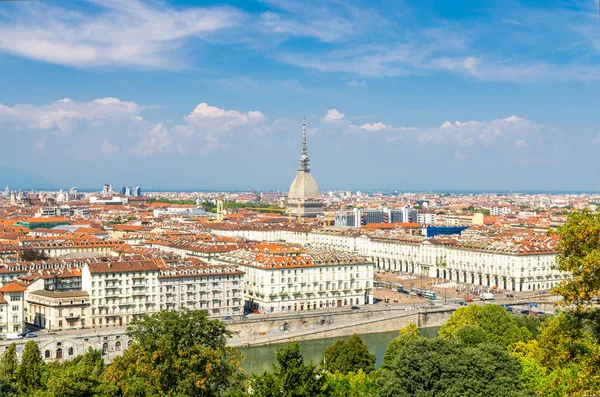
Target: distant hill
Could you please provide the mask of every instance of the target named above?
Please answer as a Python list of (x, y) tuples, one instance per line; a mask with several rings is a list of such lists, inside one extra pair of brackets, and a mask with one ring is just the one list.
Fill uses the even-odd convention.
[(37, 190), (50, 189), (57, 187), (56, 183), (35, 173), (30, 171), (0, 166), (0, 190), (3, 190), (6, 185), (12, 190), (20, 189), (27, 190), (33, 189)]

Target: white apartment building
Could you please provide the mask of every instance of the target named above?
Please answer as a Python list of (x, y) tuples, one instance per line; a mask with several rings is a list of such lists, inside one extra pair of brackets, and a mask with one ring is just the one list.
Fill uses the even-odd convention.
[(500, 216), (509, 215), (511, 212), (511, 207), (509, 206), (493, 206), (491, 207), (490, 208), (490, 215), (495, 216)]
[(418, 213), (418, 223), (422, 224), (423, 225), (432, 225), (436, 223), (437, 221), (437, 215), (433, 212), (422, 212)]
[(24, 296), (26, 288), (15, 282), (8, 283), (0, 288), (0, 334), (5, 335), (8, 333), (22, 333), (24, 329), (25, 300)]
[(305, 251), (295, 247), (279, 244), (264, 244), (255, 249), (239, 250), (219, 256), (216, 260), (220, 262), (234, 264), (245, 272), (244, 287), (246, 307), (268, 313), (313, 310), (371, 304), (373, 300), (372, 291), (373, 263), (361, 256), (354, 253), (330, 251)]
[[(271, 227), (244, 229), (237, 225), (233, 228), (213, 230), (215, 234), (233, 237), (243, 237), (260, 241), (281, 241), (297, 243), (313, 248), (355, 252), (371, 259), (377, 269), (395, 271), (443, 278), (484, 287), (496, 287), (512, 291), (523, 291), (549, 289), (568, 276), (551, 268), (556, 258), (552, 241), (545, 241), (545, 235), (539, 239), (524, 239), (517, 234), (512, 241), (509, 236), (501, 237), (480, 238), (475, 236), (464, 239), (462, 244), (458, 240), (437, 238), (430, 239), (414, 236), (404, 236), (380, 235), (353, 228), (327, 228), (304, 232)], [(457, 216), (455, 220), (467, 221)]]
[(486, 239), (480, 242), (470, 242), (447, 248), (447, 266), (442, 271), (441, 277), (459, 282), (472, 284), (485, 287), (494, 287), (517, 292), (526, 291), (547, 290), (555, 286), (568, 277), (568, 273), (556, 271), (551, 267), (555, 264), (556, 256), (552, 239), (548, 237), (536, 239), (530, 239), (518, 241)]
[(82, 272), (82, 290), (88, 292), (91, 298), (90, 313), (90, 326), (95, 327), (120, 326), (126, 325), (134, 318), (157, 311), (158, 307), (159, 285), (158, 280), (159, 272), (158, 260), (147, 260), (96, 262), (84, 265)]
[(243, 315), (244, 297), (243, 289), (244, 283), (244, 274), (237, 266), (225, 265), (209, 265), (205, 263), (188, 263), (162, 268), (158, 277), (159, 285), (159, 310), (175, 310), (185, 308), (191, 309), (206, 310), (211, 317), (219, 317), (239, 315)]

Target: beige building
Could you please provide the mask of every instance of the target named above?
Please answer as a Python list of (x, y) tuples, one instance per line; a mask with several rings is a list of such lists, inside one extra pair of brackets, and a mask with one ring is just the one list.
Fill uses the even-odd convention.
[(41, 290), (28, 292), (27, 301), (27, 322), (37, 327), (52, 330), (79, 329), (89, 326), (90, 298), (87, 291), (50, 291)]

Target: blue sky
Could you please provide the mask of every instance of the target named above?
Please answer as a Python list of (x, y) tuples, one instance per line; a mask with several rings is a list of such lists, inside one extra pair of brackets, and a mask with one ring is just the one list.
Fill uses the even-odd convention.
[(322, 189), (370, 189), (599, 190), (599, 151), (600, 25), (597, 1), (530, 0), (526, 1), (431, 0), (409, 1), (296, 1), (292, 0), (177, 2), (94, 0), (75, 1), (0, 2), (0, 184), (12, 187), (94, 187), (106, 183), (166, 189), (287, 189), (295, 174), (300, 150), (301, 117), (306, 112), (312, 170)]

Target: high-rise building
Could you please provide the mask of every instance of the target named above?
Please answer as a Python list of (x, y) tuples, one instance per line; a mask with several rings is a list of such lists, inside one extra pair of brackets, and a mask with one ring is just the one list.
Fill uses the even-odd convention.
[(142, 196), (142, 192), (140, 187), (139, 186), (134, 189), (134, 196), (136, 197), (140, 197)]
[(122, 188), (121, 186), (120, 193), (122, 195), (126, 195), (126, 188), (124, 185)]
[(127, 186), (126, 189), (125, 195), (128, 196), (132, 196), (133, 194), (132, 188), (131, 186)]
[(307, 154), (306, 131), (306, 126), (305, 117), (303, 117), (302, 140), (302, 150), (299, 162), (298, 173), (292, 183), (288, 194), (287, 207), (287, 212), (294, 217), (316, 217), (323, 214), (323, 203), (318, 185), (313, 177), (310, 173), (309, 159)]

